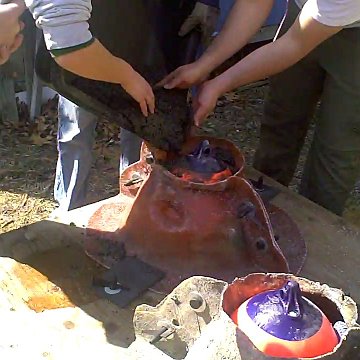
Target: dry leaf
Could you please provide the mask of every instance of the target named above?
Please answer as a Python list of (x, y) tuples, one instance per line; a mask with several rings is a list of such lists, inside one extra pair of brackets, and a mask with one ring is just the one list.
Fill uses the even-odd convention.
[(48, 144), (52, 142), (53, 138), (52, 136), (41, 137), (41, 136), (35, 133), (31, 135), (30, 139), (32, 143), (33, 144), (38, 146), (42, 146), (46, 144)]

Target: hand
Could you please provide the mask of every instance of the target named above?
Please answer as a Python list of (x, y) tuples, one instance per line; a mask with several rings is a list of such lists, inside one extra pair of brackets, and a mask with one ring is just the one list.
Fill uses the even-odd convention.
[(54, 58), (58, 65), (70, 72), (82, 77), (94, 80), (108, 82), (121, 85), (126, 92), (139, 103), (142, 113), (147, 117), (149, 113), (154, 113), (155, 109), (155, 98), (151, 87), (145, 79), (130, 66), (126, 61), (111, 54), (96, 38), (92, 44), (83, 48)]
[(212, 35), (215, 31), (217, 19), (219, 14), (219, 10), (215, 7), (204, 4), (200, 2), (197, 2), (192, 12), (182, 25), (179, 32), (179, 36), (184, 36), (186, 35), (198, 26), (200, 27), (202, 36), (202, 42), (205, 48), (209, 45), (212, 39)]
[(178, 68), (166, 76), (161, 82), (156, 85), (158, 86), (162, 86), (166, 89), (171, 89), (176, 88), (185, 89), (189, 88), (194, 85), (198, 84), (206, 80), (209, 74), (206, 70), (202, 69), (197, 62), (195, 62), (190, 64), (184, 65)]
[(25, 3), (21, 0), (17, 0), (8, 4), (0, 5), (0, 66), (9, 60), (11, 54), (15, 52), (21, 45), (23, 40), (23, 35), (19, 33), (24, 29), (24, 25), (19, 19), (19, 18), (25, 9)]
[(152, 115), (155, 110), (155, 97), (152, 90), (151, 86), (149, 84), (140, 74), (133, 70), (130, 75), (127, 77), (126, 81), (122, 82), (121, 84), (125, 91), (135, 99), (139, 104), (142, 112), (145, 117), (149, 116), (149, 111)]
[(214, 109), (216, 107), (217, 101), (221, 94), (220, 93), (214, 81), (212, 79), (211, 81), (205, 82), (200, 88), (198, 93), (193, 101), (194, 117), (194, 122), (196, 126), (200, 126), (204, 121), (210, 114)]

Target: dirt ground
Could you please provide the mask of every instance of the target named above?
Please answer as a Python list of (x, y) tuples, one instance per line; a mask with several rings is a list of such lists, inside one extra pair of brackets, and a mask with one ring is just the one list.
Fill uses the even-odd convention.
[[(56, 98), (43, 107), (42, 115), (34, 122), (28, 122), (26, 108), (20, 103), (21, 122), (17, 125), (0, 123), (0, 233), (4, 233), (47, 218), (56, 206), (53, 196), (53, 186), (57, 155), (56, 144), (56, 131), (57, 127), (56, 108)], [(204, 131), (209, 134), (229, 138), (237, 144), (245, 154), (247, 162), (251, 163), (258, 142), (259, 126), (267, 86), (263, 86), (232, 93), (223, 98), (214, 114), (204, 126)], [(118, 191), (118, 166), (119, 158), (118, 127), (102, 121), (98, 123), (96, 143), (94, 147), (94, 160), (90, 180), (88, 202), (94, 202), (115, 195)], [(345, 217), (360, 226), (360, 185), (359, 189), (355, 189), (348, 203)], [(295, 192), (300, 179), (306, 155), (312, 136), (312, 131), (310, 131), (295, 174), (291, 187)]]

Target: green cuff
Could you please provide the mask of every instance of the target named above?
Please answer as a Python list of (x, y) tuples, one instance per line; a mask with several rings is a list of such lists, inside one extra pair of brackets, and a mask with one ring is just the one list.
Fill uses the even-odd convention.
[(57, 57), (73, 52), (87, 47), (91, 45), (95, 40), (94, 36), (92, 39), (82, 44), (77, 45), (70, 47), (67, 48), (50, 50), (50, 52), (53, 57)]

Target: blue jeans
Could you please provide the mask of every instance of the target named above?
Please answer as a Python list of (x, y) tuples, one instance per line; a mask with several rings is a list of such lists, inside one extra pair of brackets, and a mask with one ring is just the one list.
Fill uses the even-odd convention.
[[(59, 204), (59, 208), (65, 211), (86, 205), (87, 203), (86, 199), (89, 179), (89, 175), (93, 158), (92, 151), (95, 139), (95, 131), (97, 120), (97, 116), (81, 108), (63, 97), (60, 97), (58, 106), (59, 114), (58, 137), (58, 157), (54, 189), (54, 198)], [(139, 159), (140, 148), (142, 140), (134, 134), (122, 129), (120, 135), (120, 146), (121, 150), (120, 161), (120, 172), (122, 172), (125, 168)]]
[[(213, 37), (215, 37), (221, 30), (224, 25), (229, 14), (233, 6), (235, 0), (219, 0), (219, 16), (216, 23), (215, 30)], [(202, 44), (200, 44), (197, 50), (196, 57), (196, 59), (199, 59), (203, 54), (205, 50), (206, 50)], [(194, 86), (190, 89), (192, 97), (196, 96), (199, 88), (198, 86)]]
[(222, 28), (225, 23), (228, 16), (233, 6), (235, 0), (219, 0), (219, 6), (220, 12), (216, 27), (215, 31), (218, 32), (220, 32)]
[[(279, 25), (281, 22), (285, 13), (287, 6), (287, 0), (275, 0), (272, 10), (269, 16), (264, 24), (265, 26), (270, 25)], [(225, 23), (228, 16), (234, 4), (235, 0), (219, 0), (219, 4), (220, 14), (217, 23), (215, 31), (216, 33), (220, 32)]]

